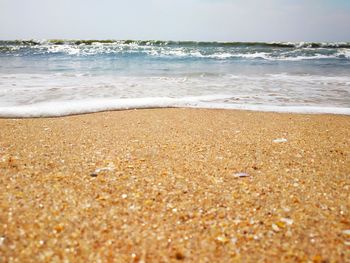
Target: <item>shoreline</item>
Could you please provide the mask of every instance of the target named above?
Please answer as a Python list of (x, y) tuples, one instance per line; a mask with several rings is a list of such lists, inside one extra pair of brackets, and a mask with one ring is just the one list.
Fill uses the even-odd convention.
[(237, 261), (346, 261), (350, 260), (350, 220), (350, 165), (350, 116), (326, 114), (298, 114), (216, 109), (165, 108), (153, 109), (110, 111), (62, 117), (0, 119), (0, 181), (0, 257), (6, 259), (42, 261), (48, 260), (109, 261), (131, 262), (176, 261), (197, 262), (201, 260), (214, 262)]
[(159, 97), (136, 98), (122, 99), (116, 99), (106, 98), (93, 100), (71, 101), (44, 102), (28, 105), (11, 106), (5, 107), (0, 107), (0, 118), (31, 118), (54, 117), (60, 117), (111, 111), (135, 110), (154, 109), (183, 109), (220, 110), (237, 110), (259, 112), (288, 113), (293, 114), (321, 114), (344, 115), (350, 115), (350, 107), (334, 107), (320, 105), (316, 106), (287, 106), (256, 104), (242, 104), (218, 103), (214, 100), (222, 100), (231, 96), (225, 95), (208, 95), (206, 96), (197, 96), (179, 98)]
[(266, 113), (282, 114), (303, 115), (319, 115), (342, 116), (350, 116), (350, 108), (332, 107), (320, 107), (298, 106), (265, 106), (251, 105), (239, 107), (235, 108), (219, 106), (192, 106), (189, 105), (185, 106), (168, 106), (158, 107), (160, 106), (140, 107), (136, 108), (130, 107), (126, 107), (111, 109), (98, 109), (95, 111), (81, 111), (79, 110), (75, 112), (58, 114), (51, 112), (44, 114), (31, 113), (23, 114), (7, 114), (0, 111), (0, 119), (16, 119), (57, 118), (73, 116), (85, 115), (102, 113), (109, 112), (127, 111), (140, 110), (155, 110), (178, 109), (201, 110), (212, 110), (235, 111), (249, 112)]

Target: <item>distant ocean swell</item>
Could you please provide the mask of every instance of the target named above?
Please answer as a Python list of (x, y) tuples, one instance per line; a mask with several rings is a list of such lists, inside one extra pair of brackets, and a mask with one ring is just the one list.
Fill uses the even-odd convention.
[(170, 41), (148, 40), (12, 40), (8, 41), (0, 41), (2, 45), (14, 46), (18, 45), (31, 46), (44, 45), (48, 44), (55, 45), (82, 45), (105, 44), (128, 45), (151, 46), (188, 46), (211, 47), (258, 47), (281, 48), (350, 48), (350, 42), (280, 42), (213, 42), (179, 41)]
[(280, 42), (268, 43), (165, 41), (100, 40), (18, 40), (14, 41), (0, 41), (0, 117), (49, 117), (111, 110), (175, 107), (235, 109), (303, 113), (317, 113), (350, 114), (350, 43), (288, 43)]

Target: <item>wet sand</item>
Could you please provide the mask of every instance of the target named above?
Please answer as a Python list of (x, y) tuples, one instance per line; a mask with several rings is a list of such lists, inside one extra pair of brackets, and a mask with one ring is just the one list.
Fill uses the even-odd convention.
[(169, 109), (150, 109), (109, 112), (57, 118), (27, 119), (0, 119), (0, 262), (70, 261), (75, 262), (213, 262), (268, 262), (279, 261), (350, 262), (350, 116), (281, 114), (227, 110)]

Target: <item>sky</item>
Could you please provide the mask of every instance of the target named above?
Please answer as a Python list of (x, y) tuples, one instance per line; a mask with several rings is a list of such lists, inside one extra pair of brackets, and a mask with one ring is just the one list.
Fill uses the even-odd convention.
[(350, 41), (350, 0), (123, 0), (0, 0), (0, 39), (132, 39), (183, 40), (206, 41), (313, 41), (317, 42), (328, 41)]

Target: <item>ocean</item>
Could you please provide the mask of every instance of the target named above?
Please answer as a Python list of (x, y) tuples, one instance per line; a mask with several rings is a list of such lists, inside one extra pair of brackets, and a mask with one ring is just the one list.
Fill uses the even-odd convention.
[(103, 40), (19, 40), (15, 41), (0, 41), (0, 117), (38, 117), (61, 116), (110, 110), (170, 107), (236, 109), (283, 112), (350, 114), (350, 43), (293, 43), (277, 42), (273, 43), (164, 41)]

